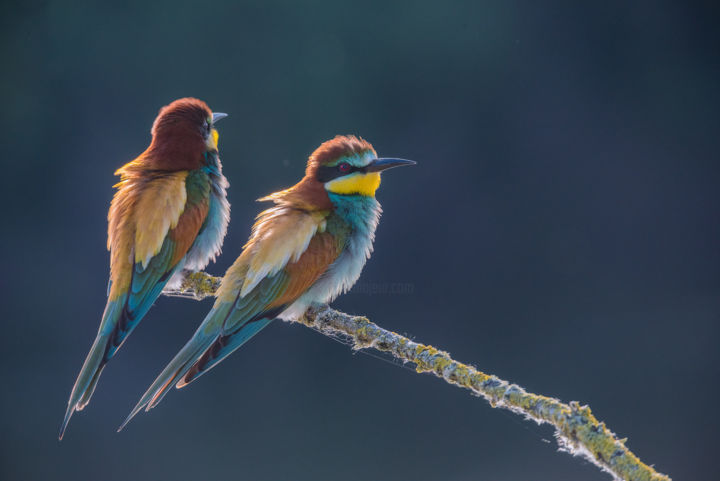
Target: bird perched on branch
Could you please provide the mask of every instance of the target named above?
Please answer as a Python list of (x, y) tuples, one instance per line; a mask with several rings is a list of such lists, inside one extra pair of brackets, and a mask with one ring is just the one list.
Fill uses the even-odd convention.
[(226, 198), (227, 179), (223, 176), (218, 152), (218, 133), (214, 126), (217, 121), (225, 117), (225, 113), (213, 113), (203, 101), (192, 98), (184, 98), (175, 101), (161, 109), (153, 124), (151, 144), (141, 155), (116, 171), (121, 177), (108, 214), (108, 248), (111, 252), (110, 279), (107, 302), (98, 333), (74, 385), (59, 435), (60, 440), (73, 413), (83, 409), (89, 401), (103, 368), (142, 319), (167, 284), (182, 280), (182, 269), (200, 270), (219, 254), (229, 221), (229, 205)]
[(309, 158), (304, 178), (294, 186), (259, 200), (274, 202), (274, 206), (260, 213), (242, 253), (225, 274), (213, 307), (193, 336), (151, 385), (120, 428), (141, 410), (155, 407), (172, 386), (183, 387), (207, 372), (276, 318), (297, 319), (313, 303), (325, 303), (351, 288), (357, 280), (366, 261), (372, 253), (374, 234), (382, 210), (374, 195), (381, 182), (380, 173), (389, 168), (414, 164), (413, 161), (390, 158), (379, 158), (370, 143), (353, 136), (339, 136), (322, 144)]

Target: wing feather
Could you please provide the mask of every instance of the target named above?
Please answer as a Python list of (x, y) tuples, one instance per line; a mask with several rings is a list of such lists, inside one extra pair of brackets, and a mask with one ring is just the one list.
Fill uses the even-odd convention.
[(181, 261), (194, 241), (208, 213), (208, 202), (203, 200), (186, 207), (187, 196), (185, 182), (186, 172), (162, 175), (152, 178), (144, 178), (136, 173), (132, 162), (118, 171), (122, 176), (108, 215), (109, 226), (108, 245), (111, 251), (111, 272), (107, 304), (98, 333), (74, 385), (60, 432), (60, 439), (74, 411), (83, 409), (89, 401), (104, 366), (143, 318), (173, 273), (182, 266)]
[(159, 252), (169, 231), (177, 226), (179, 220), (185, 209), (187, 198), (185, 181), (188, 171), (181, 171), (156, 178), (147, 186), (139, 197), (135, 211), (135, 262), (141, 262), (144, 268), (153, 256)]
[[(324, 231), (324, 215), (279, 207), (263, 212), (259, 217), (244, 251), (227, 272), (218, 291), (216, 302), (193, 336), (150, 386), (123, 424), (121, 429), (144, 407), (147, 411), (158, 404), (172, 386), (182, 387), (198, 378), (224, 359), (262, 329), (317, 281), (339, 256), (343, 246), (330, 234)], [(296, 240), (283, 239), (288, 236), (297, 236)], [(279, 252), (270, 253), (271, 249), (283, 249)], [(273, 219), (273, 226), (267, 223), (267, 219)], [(261, 271), (268, 273), (260, 278)], [(247, 280), (252, 274), (252, 281)]]
[(236, 291), (240, 291), (240, 296), (244, 297), (257, 286), (260, 281), (266, 277), (275, 275), (289, 263), (297, 262), (308, 247), (316, 233), (323, 230), (326, 212), (311, 212), (284, 206), (276, 206), (261, 213), (253, 227), (252, 234), (241, 255), (227, 273), (230, 279), (226, 288), (222, 288), (217, 297), (233, 298)]

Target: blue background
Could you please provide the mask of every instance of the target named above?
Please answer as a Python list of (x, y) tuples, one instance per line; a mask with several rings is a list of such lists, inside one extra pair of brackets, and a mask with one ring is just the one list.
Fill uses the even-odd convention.
[(417, 159), (419, 166), (387, 173), (377, 196), (386, 209), (377, 234), (376, 251), (354, 291), (338, 299), (334, 306), (453, 353), (455, 357), (538, 393), (587, 403), (642, 459), (678, 480), (709, 479), (717, 474), (720, 288), (718, 127), (720, 69), (716, 18), (710, 2), (465, 2), (105, 2), (3, 2), (0, 11), (2, 190), (3, 203), (0, 368), (2, 375), (0, 477), (13, 480), (178, 479), (326, 480), (608, 480), (593, 465), (557, 452), (550, 428), (534, 425), (440, 381), (353, 351), (304, 327), (274, 323), (209, 375), (133, 421), (121, 435), (114, 431), (149, 384), (194, 330), (212, 303), (162, 298), (105, 372), (90, 407), (74, 417), (62, 444), (55, 439), (72, 384), (95, 334), (104, 303), (107, 277), (106, 212), (112, 195), (113, 171), (144, 150), (157, 109), (180, 96), (196, 96), (231, 116), (219, 125), (221, 154), (231, 186), (232, 220), (222, 256), (208, 271), (220, 275), (240, 253), (259, 205), (253, 199), (293, 184), (301, 177), (308, 154), (321, 142), (341, 132), (362, 135), (383, 155)]

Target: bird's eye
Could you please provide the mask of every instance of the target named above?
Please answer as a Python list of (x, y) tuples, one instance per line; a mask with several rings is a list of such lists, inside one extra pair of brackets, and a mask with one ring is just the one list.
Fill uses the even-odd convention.
[(349, 163), (344, 162), (339, 164), (338, 165), (337, 167), (340, 172), (345, 173), (350, 171), (351, 167)]

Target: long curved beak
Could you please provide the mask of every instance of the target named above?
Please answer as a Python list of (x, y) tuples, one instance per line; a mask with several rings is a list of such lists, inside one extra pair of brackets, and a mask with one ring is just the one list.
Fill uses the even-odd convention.
[(364, 168), (368, 172), (378, 172), (386, 170), (392, 168), (396, 167), (414, 165), (418, 163), (416, 161), (394, 158), (379, 158), (374, 160)]
[(215, 112), (212, 115), (212, 120), (213, 124), (224, 118), (228, 116), (228, 114), (227, 113)]

